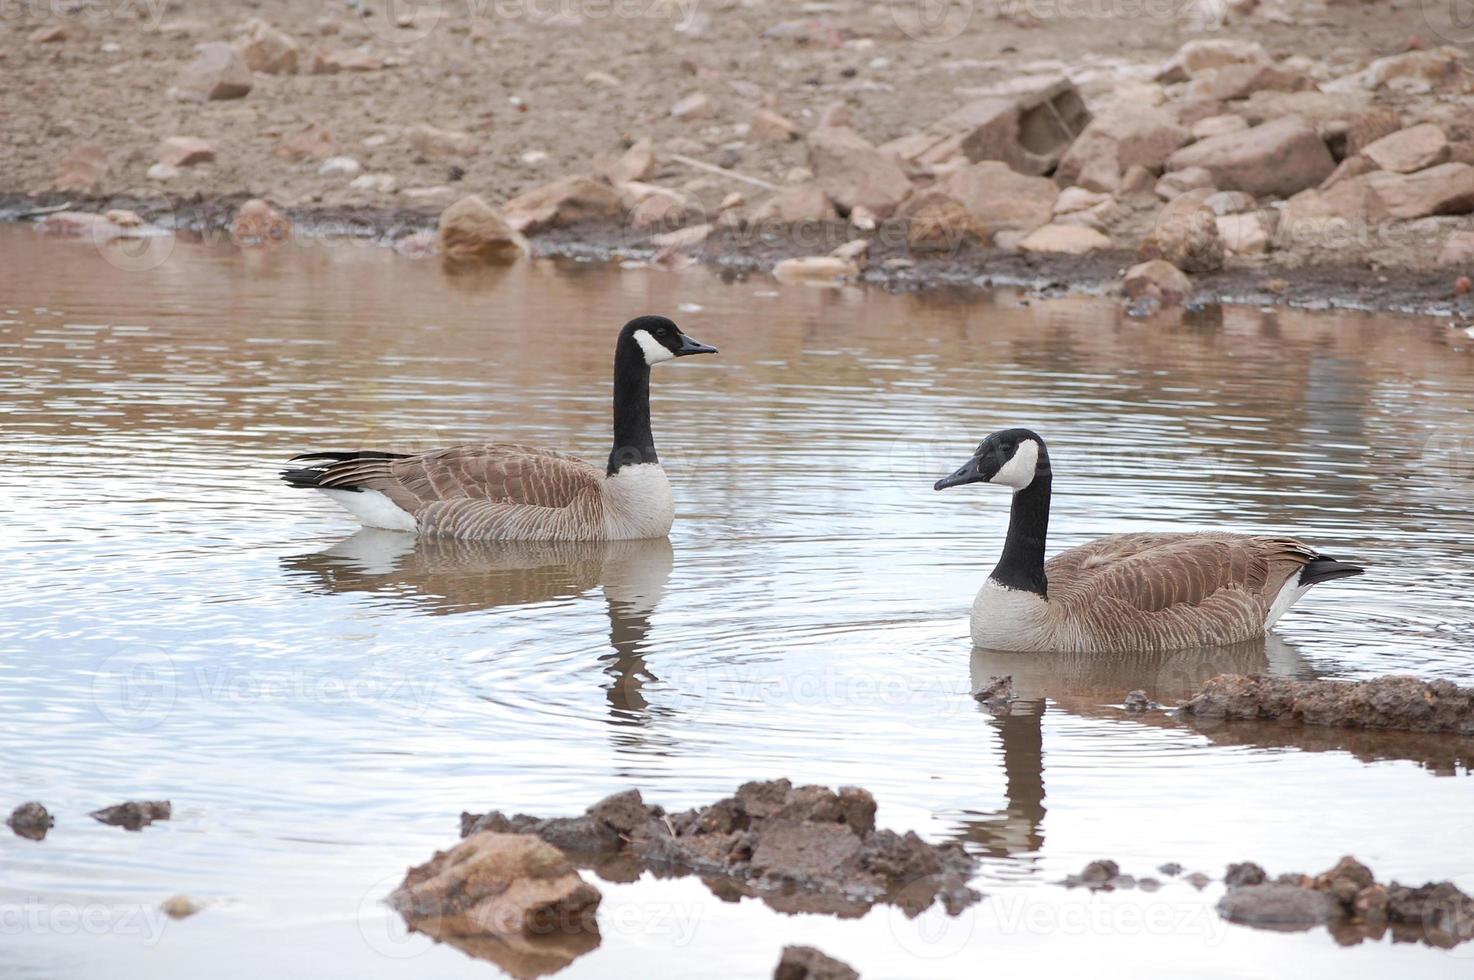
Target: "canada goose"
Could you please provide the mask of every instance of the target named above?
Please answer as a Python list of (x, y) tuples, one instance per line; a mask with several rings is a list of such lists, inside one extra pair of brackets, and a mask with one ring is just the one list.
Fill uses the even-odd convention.
[(569, 454), (508, 443), (475, 444), (411, 455), (374, 451), (306, 453), (292, 458), (309, 464), (280, 474), (290, 486), (320, 490), (371, 527), (481, 540), (631, 540), (666, 536), (673, 524), (674, 508), (670, 485), (657, 456), (650, 427), (649, 376), (652, 365), (688, 355), (718, 352), (684, 334), (670, 319), (643, 315), (622, 328), (615, 347), (613, 397), (613, 444), (605, 472)]
[(1259, 637), (1314, 584), (1363, 573), (1363, 568), (1322, 555), (1298, 539), (1215, 532), (1181, 533), (1135, 533), (1107, 536), (1044, 560), (1052, 477), (1048, 451), (1041, 437), (1028, 429), (1014, 428), (989, 434), (966, 464), (934, 485), (937, 490), (979, 481), (1013, 489), (1010, 521), (1002, 557), (973, 602), (971, 636), (978, 647), (1018, 651), (1122, 652), (1222, 645)]

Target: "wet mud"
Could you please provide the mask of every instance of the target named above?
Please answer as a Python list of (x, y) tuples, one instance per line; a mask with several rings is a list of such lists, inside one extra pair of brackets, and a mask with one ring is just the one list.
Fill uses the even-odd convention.
[(1270, 721), (1336, 728), (1345, 727), (1427, 733), (1474, 735), (1474, 688), (1464, 688), (1446, 680), (1427, 681), (1402, 674), (1355, 682), (1327, 680), (1302, 681), (1276, 677), (1228, 674), (1214, 677), (1177, 710), (1184, 719)]

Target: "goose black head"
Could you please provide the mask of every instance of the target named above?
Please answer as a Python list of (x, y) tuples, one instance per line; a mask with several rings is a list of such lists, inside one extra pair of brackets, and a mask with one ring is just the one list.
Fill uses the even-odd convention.
[(994, 432), (980, 443), (971, 459), (952, 474), (936, 482), (934, 489), (939, 490), (971, 483), (985, 482), (1008, 487), (1016, 491), (1024, 489), (1032, 484), (1037, 477), (1049, 475), (1049, 459), (1042, 439), (1032, 431), (1021, 427)]
[(682, 332), (674, 322), (663, 316), (648, 315), (635, 318), (625, 325), (621, 332), (620, 343), (633, 342), (642, 353), (645, 363), (650, 366), (679, 357), (705, 353), (717, 353), (717, 349), (697, 341)]

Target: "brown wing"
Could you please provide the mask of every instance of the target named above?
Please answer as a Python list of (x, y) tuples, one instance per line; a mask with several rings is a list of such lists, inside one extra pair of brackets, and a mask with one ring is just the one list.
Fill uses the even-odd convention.
[(599, 492), (602, 475), (591, 465), (570, 455), (522, 445), (493, 443), (461, 446), (399, 458), (347, 460), (328, 466), (316, 484), (322, 489), (375, 489), (415, 516), (424, 508), (433, 504), (451, 501), (484, 501), (496, 504), (558, 509), (570, 507)]
[(1061, 553), (1045, 563), (1051, 601), (1115, 601), (1144, 612), (1158, 612), (1181, 606), (1199, 606), (1228, 590), (1258, 599), (1267, 608), (1288, 578), (1317, 556), (1317, 552), (1295, 539), (1262, 537), (1209, 532), (1184, 534), (1137, 533), (1107, 537)]

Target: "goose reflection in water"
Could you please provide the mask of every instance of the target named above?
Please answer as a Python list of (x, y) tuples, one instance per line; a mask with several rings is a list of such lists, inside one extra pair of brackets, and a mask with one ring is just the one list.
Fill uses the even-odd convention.
[(612, 725), (646, 727), (654, 716), (669, 714), (669, 709), (653, 708), (646, 699), (644, 685), (658, 681), (644, 659), (651, 616), (664, 594), (674, 562), (669, 538), (596, 542), (491, 542), (415, 536), (393, 531), (364, 529), (324, 550), (283, 559), (283, 566), (293, 575), (308, 579), (324, 592), (372, 594), (412, 599), (416, 608), (435, 616), (531, 605), (579, 596), (601, 587), (606, 601), (611, 652), (599, 657), (609, 678), (605, 691)]
[[(1271, 674), (1298, 677), (1309, 676), (1309, 669), (1292, 646), (1273, 634), (1257, 640), (1216, 648), (1127, 654), (1010, 652), (973, 648), (970, 664), (970, 687), (975, 693), (986, 689), (996, 678), (1011, 676), (1014, 699), (997, 713), (981, 703), (977, 709), (997, 732), (1002, 749), (1006, 806), (993, 812), (961, 811), (955, 837), (989, 858), (1008, 858), (1028, 868), (1042, 852), (1046, 811), (1044, 717), (1048, 709), (1082, 717), (1123, 718), (1120, 704), (1127, 691), (1142, 689), (1155, 701), (1174, 703), (1188, 698), (1206, 679), (1221, 673)], [(1159, 714), (1143, 720), (1175, 727), (1175, 723)]]

